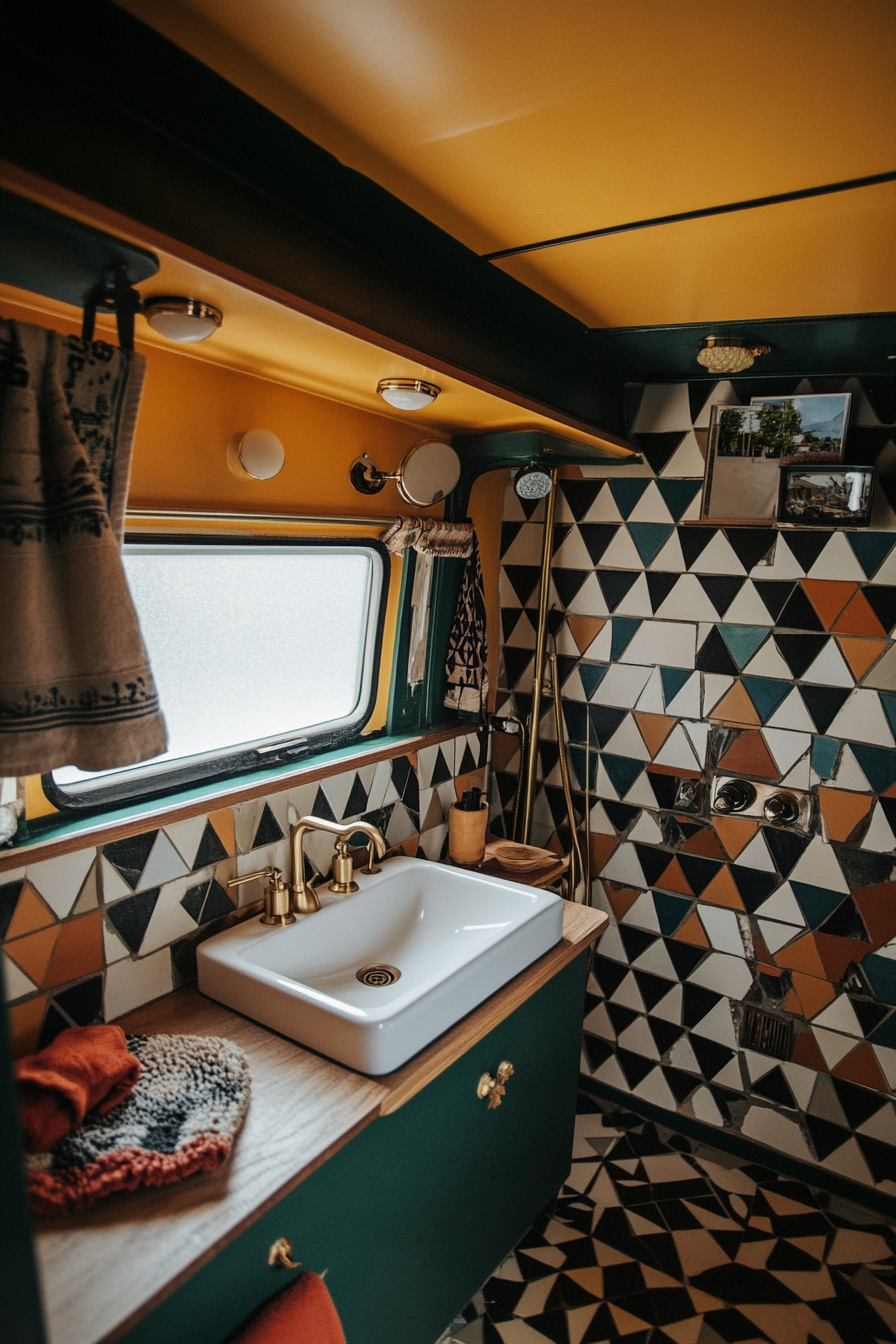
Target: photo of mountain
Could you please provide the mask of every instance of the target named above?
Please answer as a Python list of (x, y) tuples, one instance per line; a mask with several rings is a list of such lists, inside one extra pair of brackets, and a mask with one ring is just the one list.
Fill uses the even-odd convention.
[(754, 451), (767, 458), (776, 458), (780, 464), (805, 465), (842, 462), (845, 433), (851, 397), (850, 393), (782, 397), (754, 397), (750, 407), (758, 412), (759, 420)]

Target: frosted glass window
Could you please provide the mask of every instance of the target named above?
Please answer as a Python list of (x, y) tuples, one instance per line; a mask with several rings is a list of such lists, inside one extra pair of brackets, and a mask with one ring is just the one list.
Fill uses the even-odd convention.
[(384, 566), (379, 552), (365, 546), (152, 544), (125, 545), (124, 563), (169, 731), (169, 748), (165, 755), (126, 769), (88, 774), (70, 766), (53, 772), (54, 782), (73, 796), (111, 785), (115, 779), (156, 778), (176, 765), (196, 765), (236, 754), (257, 753), (257, 769), (283, 751), (302, 750), (301, 740), (358, 727), (369, 714)]

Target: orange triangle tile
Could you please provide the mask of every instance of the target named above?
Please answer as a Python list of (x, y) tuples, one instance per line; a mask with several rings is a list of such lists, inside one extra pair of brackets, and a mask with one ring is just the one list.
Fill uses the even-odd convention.
[(652, 1322), (641, 1319), (614, 1303), (610, 1301), (609, 1308), (613, 1316), (617, 1331), (621, 1337), (637, 1332), (651, 1330)]
[(603, 1269), (598, 1266), (589, 1266), (579, 1269), (565, 1270), (566, 1277), (576, 1283), (587, 1292), (598, 1298), (603, 1297)]
[(56, 916), (32, 885), (26, 881), (22, 888), (6, 934), (6, 939), (13, 939), (46, 927), (56, 922)]
[(824, 977), (832, 982), (837, 982), (842, 978), (851, 962), (858, 962), (873, 949), (871, 944), (862, 940), (845, 938), (818, 932), (813, 935), (820, 958), (824, 967)]
[(793, 989), (799, 997), (803, 1016), (810, 1020), (835, 999), (836, 991), (829, 981), (794, 970), (792, 977)]
[(745, 907), (727, 865), (724, 865), (717, 873), (701, 894), (701, 900), (710, 904), (743, 911)]
[(865, 1041), (834, 1066), (832, 1073), (836, 1076), (888, 1095), (889, 1088), (882, 1074), (873, 1050), (869, 1042)]
[(673, 858), (655, 884), (662, 889), (687, 895), (694, 894), (676, 858)]
[(784, 1011), (799, 1015), (803, 1015), (802, 1006), (798, 994), (792, 987), (785, 996), (782, 1005)]
[(852, 895), (874, 946), (879, 948), (896, 936), (896, 900), (894, 900), (894, 885), (891, 881), (855, 890)]
[(732, 774), (749, 774), (777, 780), (780, 772), (760, 731), (748, 731), (740, 734), (734, 742), (722, 756), (718, 763), (719, 769)]
[(606, 623), (605, 619), (581, 615), (572, 614), (567, 616), (567, 623), (580, 654), (584, 654)]
[(858, 586), (855, 582), (805, 579), (800, 582), (815, 611), (824, 626), (825, 630), (829, 630), (848, 602), (858, 590)]
[(770, 960), (769, 954), (766, 952), (767, 961), (757, 963), (757, 969), (764, 974), (777, 979), (781, 979), (784, 973), (781, 969), (773, 965)]
[(761, 935), (755, 934), (753, 940), (753, 948), (754, 954), (758, 961), (767, 963), (771, 961), (771, 955), (767, 948)]
[(740, 854), (759, 829), (758, 821), (742, 818), (733, 817), (713, 816), (713, 825), (730, 859), (734, 859)]
[(710, 720), (738, 726), (759, 727), (761, 720), (742, 683), (738, 680), (715, 707), (708, 716)]
[(835, 633), (880, 637), (889, 634), (884, 628), (862, 592), (856, 593), (842, 614), (831, 627)]
[(592, 834), (591, 839), (592, 871), (594, 875), (600, 873), (618, 844), (617, 837), (596, 834)]
[(11, 1052), (14, 1059), (33, 1052), (37, 1049), (44, 1013), (48, 997), (45, 993), (20, 1004), (11, 1006), (8, 1010), (8, 1018)]
[(701, 772), (697, 770), (688, 769), (676, 766), (666, 766), (653, 763), (647, 766), (648, 774), (653, 773), (662, 775), (679, 777), (684, 778), (699, 778)]
[(804, 972), (822, 979), (828, 978), (825, 968), (815, 944), (815, 935), (808, 933), (778, 952), (774, 959), (777, 965)]
[(230, 807), (210, 812), (208, 819), (229, 856), (236, 855), (235, 829), (233, 813)]
[(558, 479), (583, 479), (583, 474), (581, 467), (573, 464), (565, 464), (558, 467)]
[(641, 894), (640, 890), (618, 885), (607, 880), (604, 884), (604, 889), (612, 909), (618, 921), (621, 921)]
[(795, 1042), (792, 1057), (793, 1062), (820, 1073), (829, 1073), (830, 1071), (813, 1036), (811, 1031), (805, 1031)]
[(675, 941), (682, 941), (700, 947), (709, 947), (709, 940), (695, 910), (688, 917), (673, 936)]
[[(664, 1324), (662, 1333), (672, 1339), (675, 1344), (696, 1344), (703, 1324), (703, 1316), (699, 1314), (678, 1322)], [(646, 1282), (646, 1265), (642, 1270), (645, 1274)]]
[[(691, 836), (681, 848), (683, 852), (721, 860), (727, 858), (716, 834), (710, 827), (705, 827)], [(692, 821), (691, 817), (685, 820)]]
[(642, 737), (652, 757), (656, 755), (678, 721), (676, 717), (651, 713), (635, 711), (634, 716)]
[(890, 644), (888, 639), (861, 638), (846, 636), (837, 636), (836, 641), (855, 679), (860, 680)]
[(6, 944), (4, 950), (20, 969), (37, 985), (42, 987), (59, 932), (59, 925), (52, 927)]
[(819, 805), (829, 839), (840, 842), (845, 842), (856, 828), (869, 814), (874, 801), (872, 796), (819, 785), (818, 792)]
[(415, 752), (407, 752), (407, 758), (415, 772), (418, 770), (418, 754)]
[(102, 916), (99, 909), (88, 914), (65, 921), (60, 927), (59, 934), (44, 978), (43, 987), (50, 988), (102, 971), (103, 962)]
[(716, 1310), (725, 1306), (724, 1302), (690, 1285), (687, 1285), (687, 1291), (697, 1312), (706, 1312)]
[(881, 796), (888, 797), (896, 797), (896, 783), (892, 784)]
[(465, 791), (471, 788), (476, 787), (483, 790), (485, 786), (485, 771), (483, 767), (476, 770), (456, 777), (455, 784), (457, 800), (460, 801)]
[(506, 733), (495, 732), (493, 740), (493, 768), (501, 771), (506, 770), (511, 761), (519, 750), (520, 741), (518, 736)]

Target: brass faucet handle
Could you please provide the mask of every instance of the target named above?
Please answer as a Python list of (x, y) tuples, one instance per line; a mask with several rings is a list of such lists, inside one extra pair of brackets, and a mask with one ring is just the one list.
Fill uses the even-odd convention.
[(380, 865), (376, 863), (375, 842), (372, 836), (368, 840), (367, 850), (368, 854), (367, 863), (360, 871), (363, 875), (374, 875), (382, 872)]
[(329, 886), (329, 890), (338, 894), (352, 894), (359, 891), (359, 886), (354, 880), (353, 874), (354, 870), (353, 860), (348, 848), (348, 836), (342, 836), (337, 839), (335, 856), (333, 862), (333, 876)]
[(261, 870), (235, 878), (228, 879), (227, 887), (236, 887), (250, 881), (262, 878), (269, 878), (268, 884), (265, 888), (264, 895), (265, 910), (260, 922), (270, 926), (284, 926), (295, 922), (295, 916), (290, 913), (289, 891), (283, 882), (281, 869), (272, 866)]

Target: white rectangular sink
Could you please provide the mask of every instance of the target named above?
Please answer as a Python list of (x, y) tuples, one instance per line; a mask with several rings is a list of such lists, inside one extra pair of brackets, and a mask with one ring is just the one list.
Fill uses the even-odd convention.
[[(562, 935), (562, 901), (555, 894), (462, 869), (401, 857), (386, 862), (380, 875), (356, 875), (361, 891), (348, 897), (334, 897), (322, 910), (287, 927), (271, 928), (253, 918), (200, 944), (197, 955), (199, 988), (203, 993), (294, 1040), (358, 1071), (379, 1076), (399, 1067), (558, 942)], [(364, 967), (397, 968), (401, 977), (388, 985), (362, 983), (356, 976)], [(373, 972), (373, 979), (387, 978), (389, 973)]]

